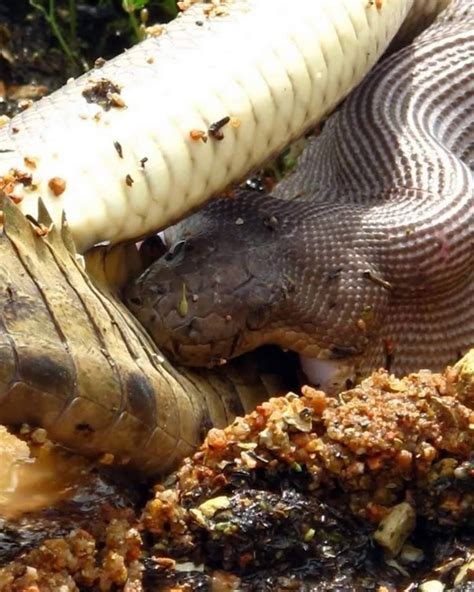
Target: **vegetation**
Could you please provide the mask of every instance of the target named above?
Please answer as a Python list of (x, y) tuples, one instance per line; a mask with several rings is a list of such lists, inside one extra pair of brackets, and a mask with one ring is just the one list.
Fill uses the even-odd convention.
[(126, 38), (130, 45), (141, 40), (145, 33), (145, 27), (151, 16), (162, 21), (173, 17), (177, 14), (176, 0), (84, 0), (80, 2), (76, 0), (29, 0), (29, 5), (42, 16), (48, 25), (57, 44), (72, 66), (76, 68), (84, 68), (86, 64), (83, 53), (83, 33), (82, 29), (87, 27), (87, 15), (92, 20), (96, 12), (107, 9), (110, 16), (109, 25)]

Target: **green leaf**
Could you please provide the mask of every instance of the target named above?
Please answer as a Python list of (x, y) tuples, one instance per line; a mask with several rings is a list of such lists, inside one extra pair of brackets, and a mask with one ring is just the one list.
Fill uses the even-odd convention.
[(122, 6), (124, 10), (125, 11), (129, 13), (139, 10), (143, 8), (147, 5), (149, 0), (122, 0)]
[(173, 17), (177, 15), (178, 13), (177, 3), (176, 0), (163, 0), (162, 4), (164, 9), (169, 15)]

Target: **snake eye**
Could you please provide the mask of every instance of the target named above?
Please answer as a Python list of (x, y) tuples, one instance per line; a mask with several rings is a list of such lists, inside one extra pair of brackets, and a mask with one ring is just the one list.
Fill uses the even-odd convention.
[(169, 251), (164, 255), (164, 259), (167, 261), (171, 261), (180, 254), (183, 250), (186, 242), (185, 240), (181, 240), (171, 247)]
[(166, 287), (160, 284), (157, 284), (148, 286), (150, 292), (154, 297), (158, 297), (163, 296), (166, 292)]
[(129, 302), (137, 306), (141, 306), (143, 303), (141, 298), (136, 296), (134, 296), (129, 298)]

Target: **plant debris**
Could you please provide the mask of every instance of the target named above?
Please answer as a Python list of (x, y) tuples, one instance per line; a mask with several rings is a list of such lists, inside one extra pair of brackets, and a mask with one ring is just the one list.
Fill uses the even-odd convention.
[(105, 78), (100, 78), (102, 79), (90, 81), (82, 93), (88, 103), (97, 104), (107, 111), (114, 107), (117, 108), (125, 108), (125, 103), (120, 95), (122, 87)]

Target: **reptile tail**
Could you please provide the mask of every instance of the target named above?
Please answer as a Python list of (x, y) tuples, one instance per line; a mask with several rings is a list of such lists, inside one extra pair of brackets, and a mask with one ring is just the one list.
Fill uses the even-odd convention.
[(0, 422), (7, 424), (27, 423), (46, 427), (51, 438), (87, 455), (113, 454), (116, 460), (148, 472), (164, 471), (193, 451), (211, 425), (225, 425), (238, 413), (268, 394), (256, 375), (251, 385), (240, 383), (224, 373), (213, 375), (212, 380), (206, 374), (177, 371), (164, 359), (145, 333), (112, 293), (93, 281), (85, 270), (82, 258), (77, 256), (67, 224), (55, 225), (40, 201), (38, 221), (26, 218), (8, 199), (4, 202), (4, 229), (0, 236)]

